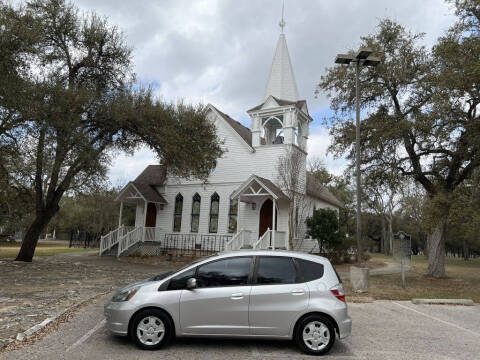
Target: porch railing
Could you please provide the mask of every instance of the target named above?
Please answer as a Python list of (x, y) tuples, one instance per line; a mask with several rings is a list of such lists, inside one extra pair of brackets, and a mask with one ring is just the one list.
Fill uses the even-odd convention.
[[(274, 250), (279, 249), (284, 249), (288, 250), (288, 239), (286, 235), (286, 232), (282, 231), (277, 231), (271, 230), (268, 228), (266, 232), (254, 243), (253, 248), (258, 249), (270, 249)], [(275, 232), (275, 237), (273, 234)]]
[(144, 227), (137, 227), (132, 230), (125, 235), (120, 238), (118, 242), (118, 246), (117, 257), (118, 257), (129, 248), (136, 243), (140, 241), (142, 241), (144, 233)]
[(266, 232), (254, 243), (253, 248), (256, 249), (267, 249), (270, 247), (271, 239), (271, 232), (272, 232), (268, 227)]
[(249, 230), (242, 229), (233, 236), (230, 240), (225, 243), (225, 250), (227, 251), (238, 250), (242, 248), (242, 247), (253, 246), (252, 242), (251, 231)]
[(101, 237), (100, 242), (100, 247), (99, 254), (102, 255), (102, 253), (113, 247), (114, 245), (118, 243), (119, 239), (135, 228), (136, 227), (127, 226), (123, 226), (123, 225), (118, 228)]

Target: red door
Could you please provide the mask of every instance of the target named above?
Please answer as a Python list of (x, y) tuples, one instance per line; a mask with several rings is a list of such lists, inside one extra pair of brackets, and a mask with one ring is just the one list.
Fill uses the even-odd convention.
[(146, 218), (145, 227), (156, 227), (156, 223), (157, 211), (156, 207), (154, 203), (148, 203), (147, 208)]
[[(266, 232), (268, 228), (272, 230), (273, 220), (273, 202), (271, 199), (267, 199), (263, 204), (260, 210), (259, 233), (259, 237), (260, 237)], [(275, 229), (277, 229), (278, 217), (275, 225)], [(277, 216), (277, 211), (276, 213), (276, 218)]]

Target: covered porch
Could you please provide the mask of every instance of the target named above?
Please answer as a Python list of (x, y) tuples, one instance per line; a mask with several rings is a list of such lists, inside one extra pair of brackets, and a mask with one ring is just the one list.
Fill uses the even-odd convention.
[(288, 215), (289, 199), (274, 183), (267, 179), (252, 174), (232, 195), (231, 198), (238, 201), (237, 232), (232, 239), (226, 246), (226, 250), (234, 250), (243, 248), (266, 249), (289, 249), (288, 236)]
[[(157, 227), (157, 217), (167, 203), (163, 196), (151, 185), (134, 182), (129, 182), (121, 191), (115, 200), (120, 203), (120, 207), (117, 228), (101, 238), (100, 251), (100, 255), (112, 248), (116, 245), (117, 257), (138, 242), (149, 242), (160, 241), (163, 237), (165, 232), (159, 227)], [(124, 223), (124, 210), (125, 206), (131, 206), (135, 208), (135, 220), (134, 225)]]

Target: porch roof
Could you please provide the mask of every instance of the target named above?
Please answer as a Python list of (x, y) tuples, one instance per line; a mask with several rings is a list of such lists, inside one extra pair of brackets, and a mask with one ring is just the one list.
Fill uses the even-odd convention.
[(162, 195), (151, 185), (143, 183), (133, 182), (129, 182), (121, 191), (115, 200), (116, 201), (135, 201), (141, 199), (147, 202), (157, 203), (162, 204), (166, 204), (168, 203)]
[(148, 165), (135, 180), (128, 183), (120, 192), (115, 200), (118, 201), (135, 201), (141, 199), (148, 202), (164, 204), (168, 203), (162, 195), (156, 190), (155, 186), (160, 186), (164, 184), (166, 177), (166, 167), (163, 165)]
[(238, 198), (241, 196), (250, 197), (267, 196), (271, 196), (275, 199), (283, 199), (287, 198), (283, 191), (271, 181), (267, 179), (260, 177), (256, 175), (251, 175), (231, 196), (232, 199)]

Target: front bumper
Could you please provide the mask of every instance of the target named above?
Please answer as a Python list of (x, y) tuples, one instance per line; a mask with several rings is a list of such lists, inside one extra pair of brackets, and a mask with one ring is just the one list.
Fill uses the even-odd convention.
[(120, 335), (128, 335), (128, 328), (129, 322), (131, 318), (135, 311), (135, 307), (134, 309), (129, 302), (110, 302), (105, 305), (104, 309), (104, 313), (106, 320), (106, 326), (109, 330), (115, 334)]

